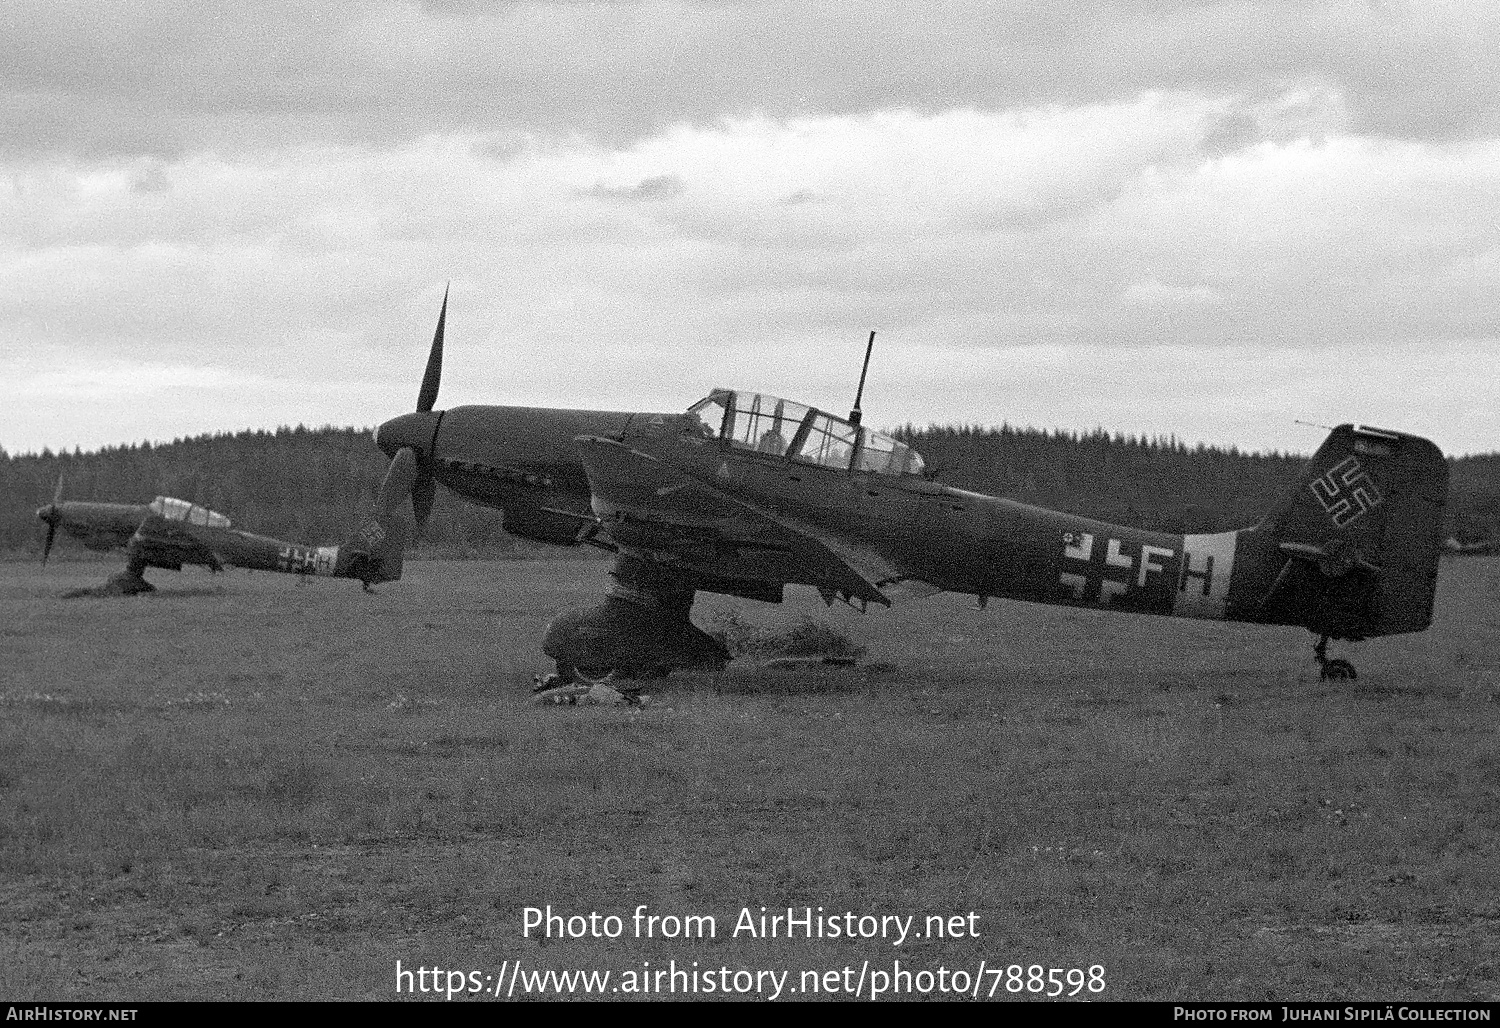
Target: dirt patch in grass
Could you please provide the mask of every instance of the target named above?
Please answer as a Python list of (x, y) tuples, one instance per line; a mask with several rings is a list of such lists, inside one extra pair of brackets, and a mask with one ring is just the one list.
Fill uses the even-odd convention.
[(776, 658), (803, 658), (824, 657), (857, 659), (865, 655), (867, 647), (854, 641), (828, 622), (807, 616), (789, 626), (777, 628), (765, 628), (757, 625), (736, 611), (719, 612), (712, 620), (713, 629), (725, 643), (732, 657), (764, 662)]

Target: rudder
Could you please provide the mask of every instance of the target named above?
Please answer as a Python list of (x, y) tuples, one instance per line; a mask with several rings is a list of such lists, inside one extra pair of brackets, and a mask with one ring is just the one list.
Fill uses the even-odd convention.
[(400, 518), (377, 518), (369, 522), (350, 540), (339, 548), (341, 564), (338, 574), (342, 577), (358, 578), (366, 585), (399, 580), (402, 573), (405, 536), (405, 524)]
[(1448, 468), (1441, 452), (1431, 441), (1417, 436), (1345, 424), (1336, 428), (1308, 463), (1298, 487), (1257, 530), (1271, 537), (1286, 562), (1261, 605), (1271, 621), (1298, 624), (1339, 639), (1421, 631), (1431, 624), (1442, 537), (1442, 518), (1448, 490)]

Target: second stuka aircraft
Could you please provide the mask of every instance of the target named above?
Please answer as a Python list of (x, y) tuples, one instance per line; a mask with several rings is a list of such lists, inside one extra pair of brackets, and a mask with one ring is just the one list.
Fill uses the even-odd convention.
[(1324, 678), (1355, 678), (1353, 665), (1327, 655), (1327, 642), (1420, 631), (1431, 624), (1448, 471), (1438, 447), (1416, 435), (1345, 425), (1334, 428), (1275, 510), (1253, 527), (1212, 534), (1169, 534), (1121, 526), (950, 487), (925, 476), (922, 457), (904, 442), (860, 424), (864, 371), (848, 418), (761, 393), (718, 388), (683, 412), (640, 413), (500, 406), (464, 406), (436, 411), (447, 301), (445, 295), (415, 411), (382, 423), (375, 441), (392, 460), (381, 492), (389, 505), (410, 492), (419, 531), (431, 511), (436, 482), (473, 502), (502, 510), (509, 533), (563, 546), (591, 544), (617, 553), (611, 587), (600, 606), (560, 614), (547, 629), (542, 645), (564, 683), (657, 676), (676, 669), (721, 667), (729, 658), (723, 643), (691, 624), (689, 611), (698, 590), (779, 603), (787, 585), (811, 586), (830, 602), (889, 605), (897, 595), (950, 592), (1095, 609), (1308, 628), (1318, 638), (1313, 652)]
[(371, 584), (400, 579), (405, 523), (382, 511), (348, 542), (338, 546), (317, 547), (300, 545), (236, 529), (228, 517), (184, 500), (160, 495), (146, 505), (62, 500), (63, 481), (60, 477), (52, 502), (36, 511), (38, 519), (48, 526), (42, 556), (45, 565), (59, 529), (95, 550), (126, 549), (127, 566), (98, 588), (81, 592), (104, 595), (131, 595), (155, 590), (143, 575), (148, 567), (179, 570), (185, 565), (203, 565), (216, 572), (228, 565), (255, 570), (358, 579), (368, 591)]

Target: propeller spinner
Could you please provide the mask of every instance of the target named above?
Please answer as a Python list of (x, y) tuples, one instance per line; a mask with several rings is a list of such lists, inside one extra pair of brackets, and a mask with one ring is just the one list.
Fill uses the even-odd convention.
[(432, 471), (432, 451), (443, 412), (433, 410), (439, 392), (448, 291), (445, 287), (442, 305), (414, 413), (399, 416), (384, 423), (376, 430), (376, 442), (392, 459), (380, 490), (379, 502), (384, 513), (391, 515), (407, 495), (411, 496), (417, 536), (421, 533), (431, 513), (435, 497), (436, 483)]

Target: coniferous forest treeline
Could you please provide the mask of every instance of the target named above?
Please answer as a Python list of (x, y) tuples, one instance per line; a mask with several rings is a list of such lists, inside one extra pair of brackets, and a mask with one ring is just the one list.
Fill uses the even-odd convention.
[[(371, 514), (387, 462), (367, 429), (302, 427), (208, 435), (157, 445), (125, 445), (84, 453), (0, 454), (0, 553), (39, 553), (44, 532), (34, 512), (51, 499), (60, 474), (64, 481), (64, 499), (142, 502), (167, 494), (201, 503), (232, 517), (236, 527), (293, 541), (324, 544), (344, 540)], [(1171, 532), (1210, 532), (1248, 526), (1264, 515), (1295, 482), (1305, 456), (1186, 445), (1174, 439), (1143, 439), (1097, 430), (1081, 433), (1020, 428), (908, 427), (899, 433), (923, 454), (934, 477), (951, 485), (1115, 522)], [(537, 547), (504, 534), (500, 513), (468, 504), (441, 488), (419, 554), (497, 556), (534, 552)], [(1447, 533), (1465, 541), (1500, 537), (1500, 457), (1499, 453), (1453, 458)]]

